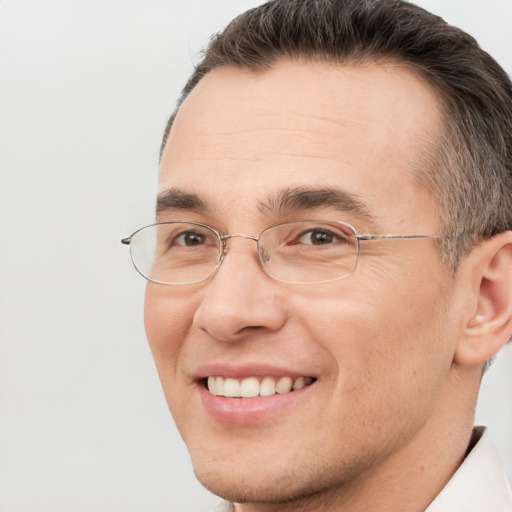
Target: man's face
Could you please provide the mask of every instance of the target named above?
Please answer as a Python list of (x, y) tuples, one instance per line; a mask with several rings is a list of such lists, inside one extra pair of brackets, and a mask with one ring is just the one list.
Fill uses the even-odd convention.
[[(453, 277), (441, 262), (434, 239), (362, 241), (356, 273), (342, 280), (313, 285), (285, 284), (272, 279), (259, 267), (254, 240), (232, 238), (222, 266), (212, 278), (200, 284), (171, 286), (148, 283), (145, 313), (147, 334), (170, 409), (191, 454), (197, 477), (216, 494), (237, 501), (283, 500), (333, 489), (410, 454), (437, 420), (454, 351), (455, 328), (450, 318)], [(268, 71), (256, 73), (219, 67), (201, 80), (180, 109), (162, 158), (159, 194), (180, 191), (179, 200), (157, 215), (159, 221), (186, 220), (208, 224), (223, 233), (257, 235), (268, 226), (290, 220), (319, 219), (347, 221), (363, 234), (436, 234), (438, 223), (436, 201), (414, 182), (413, 167), (421, 164), (419, 153), (438, 124), (438, 104), (431, 91), (406, 69), (391, 65), (365, 64), (357, 67), (281, 62)], [(288, 393), (250, 398), (228, 398), (211, 394), (204, 384), (208, 377), (264, 380), (305, 377), (311, 384)], [(338, 205), (278, 201), (298, 189), (338, 191), (362, 203), (365, 212)]]

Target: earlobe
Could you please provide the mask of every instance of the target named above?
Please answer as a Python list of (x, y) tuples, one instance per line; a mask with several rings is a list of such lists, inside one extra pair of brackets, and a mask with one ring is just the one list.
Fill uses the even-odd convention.
[(475, 247), (461, 264), (461, 278), (468, 280), (471, 304), (468, 308), (468, 316), (464, 320), (463, 331), (456, 348), (454, 362), (466, 365), (474, 365), (483, 363), (496, 355), (512, 335), (512, 230), (497, 235)]

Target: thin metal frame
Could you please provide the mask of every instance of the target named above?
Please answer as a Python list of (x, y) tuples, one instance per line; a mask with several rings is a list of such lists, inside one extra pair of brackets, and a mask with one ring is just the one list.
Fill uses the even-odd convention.
[[(378, 235), (358, 234), (355, 227), (343, 221), (331, 220), (322, 220), (315, 219), (311, 220), (297, 220), (282, 222), (265, 228), (257, 237), (252, 235), (242, 234), (229, 234), (221, 235), (217, 229), (211, 226), (201, 223), (182, 220), (178, 221), (160, 222), (154, 223), (143, 227), (135, 231), (128, 237), (122, 239), (121, 243), (125, 245), (130, 245), (133, 237), (141, 231), (150, 227), (169, 224), (187, 224), (194, 225), (209, 229), (214, 232), (219, 240), (219, 248), (222, 247), (212, 272), (206, 277), (202, 279), (190, 282), (168, 283), (149, 278), (143, 274), (134, 261), (132, 252), (130, 251), (132, 262), (137, 272), (150, 282), (166, 285), (185, 285), (201, 283), (213, 277), (223, 261), (228, 249), (226, 241), (231, 238), (239, 237), (254, 240), (257, 244), (257, 250), (258, 260), (262, 269), (268, 276), (277, 281), (289, 284), (318, 284), (340, 280), (350, 276), (356, 271), (359, 258), (360, 246), (360, 241), (384, 240), (401, 239), (405, 240), (416, 239), (438, 239), (445, 236), (433, 235), (395, 235), (391, 234), (383, 235)], [(288, 281), (280, 279), (271, 274), (266, 268), (262, 259), (259, 243), (261, 237), (266, 231), (282, 225), (301, 222), (316, 223), (330, 223), (341, 224), (349, 228), (353, 231), (356, 241), (356, 255), (354, 267), (352, 272), (337, 278), (319, 281), (309, 282), (302, 282)]]

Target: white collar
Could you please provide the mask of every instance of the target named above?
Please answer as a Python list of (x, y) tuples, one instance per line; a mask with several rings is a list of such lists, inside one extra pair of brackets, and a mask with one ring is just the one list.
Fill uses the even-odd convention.
[(475, 427), (474, 434), (479, 439), (459, 468), (438, 496), (425, 511), (426, 512), (512, 512), (512, 493), (503, 470), (502, 464), (488, 430), (484, 427)]

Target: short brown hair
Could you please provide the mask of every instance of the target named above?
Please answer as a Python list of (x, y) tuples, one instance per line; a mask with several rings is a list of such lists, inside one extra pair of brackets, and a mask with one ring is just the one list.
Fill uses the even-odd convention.
[(489, 54), (482, 50), (471, 36), (418, 6), (402, 0), (272, 0), (237, 17), (220, 33), (213, 37), (184, 89), (177, 106), (166, 127), (161, 152), (164, 148), (175, 116), (182, 102), (199, 81), (210, 71), (221, 66), (231, 66), (256, 71), (271, 67), (278, 59), (319, 60), (335, 64), (352, 63), (386, 59), (405, 64), (434, 88), (438, 95), (444, 115), (442, 132), (435, 135), (430, 153), (424, 160), (429, 163), (417, 172), (417, 179), (431, 191), (439, 203), (442, 233), (451, 234), (441, 243), (442, 253), (448, 263), (455, 269), (463, 256), (478, 242), (497, 233), (512, 229), (512, 85), (507, 74)]

